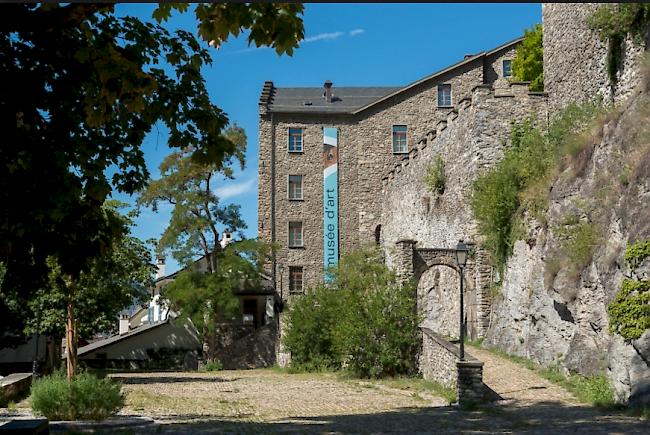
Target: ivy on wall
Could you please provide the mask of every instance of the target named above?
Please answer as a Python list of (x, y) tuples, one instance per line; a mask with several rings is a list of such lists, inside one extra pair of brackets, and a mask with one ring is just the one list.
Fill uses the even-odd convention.
[(602, 41), (606, 42), (608, 46), (606, 63), (609, 78), (612, 84), (617, 84), (617, 73), (621, 67), (623, 51), (622, 44), (628, 34), (638, 43), (642, 43), (650, 22), (650, 4), (644, 3), (619, 3), (610, 5), (602, 5), (588, 18), (588, 24), (591, 29), (597, 32)]
[[(635, 280), (627, 278), (622, 281), (621, 289), (608, 307), (608, 312), (610, 319), (610, 332), (617, 334), (629, 341), (640, 338), (646, 330), (650, 328), (650, 280)], [(624, 257), (630, 268), (634, 269), (641, 265), (645, 258), (650, 257), (650, 239), (637, 242), (627, 247)]]

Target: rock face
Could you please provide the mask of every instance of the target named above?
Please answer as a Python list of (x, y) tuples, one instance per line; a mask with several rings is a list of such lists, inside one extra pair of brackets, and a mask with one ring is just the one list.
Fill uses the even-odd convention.
[[(606, 372), (611, 379), (617, 398), (622, 401), (646, 401), (650, 379), (650, 333), (646, 332), (642, 337), (627, 344), (619, 337), (610, 335), (607, 307), (619, 290), (624, 277), (647, 277), (649, 260), (633, 271), (622, 260), (626, 244), (650, 237), (650, 136), (647, 124), (650, 114), (650, 98), (644, 93), (630, 99), (595, 136), (592, 143), (582, 154), (570, 161), (551, 189), (548, 222), (544, 225), (530, 218), (527, 241), (518, 241), (505, 271), (501, 296), (494, 301), (491, 326), (486, 342), (514, 354), (525, 356), (546, 365), (558, 365), (567, 371), (586, 375)], [(572, 225), (567, 223), (567, 217), (577, 219), (580, 225), (587, 225), (599, 234), (590, 260), (583, 266), (577, 267), (562, 254), (562, 234)]]

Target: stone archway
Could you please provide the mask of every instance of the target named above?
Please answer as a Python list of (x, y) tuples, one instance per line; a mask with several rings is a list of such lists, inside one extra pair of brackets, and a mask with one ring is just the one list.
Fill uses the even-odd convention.
[[(432, 304), (439, 304), (430, 311), (433, 316), (443, 314), (443, 318), (429, 319), (433, 326), (437, 325), (443, 330), (437, 331), (435, 327), (430, 329), (445, 335), (458, 336), (459, 287), (458, 268), (455, 258), (455, 250), (447, 248), (424, 248), (416, 247), (417, 242), (413, 240), (402, 240), (397, 242), (394, 263), (396, 271), (403, 279), (412, 279), (417, 283), (418, 293), (418, 308), (425, 310)], [(479, 247), (468, 260), (464, 273), (465, 281), (465, 308), (468, 337), (474, 339), (484, 337), (489, 326), (491, 303), (489, 288), (492, 281), (492, 268), (486, 262), (486, 255)]]

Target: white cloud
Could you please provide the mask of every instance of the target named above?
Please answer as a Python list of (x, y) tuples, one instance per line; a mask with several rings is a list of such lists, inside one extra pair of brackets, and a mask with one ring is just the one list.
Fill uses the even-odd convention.
[(231, 182), (223, 186), (219, 187), (214, 190), (214, 193), (222, 200), (245, 194), (253, 190), (255, 186), (256, 178), (252, 178), (246, 181), (238, 182)]
[(365, 29), (361, 29), (359, 28), (360, 29), (355, 29), (350, 31), (349, 34), (349, 36), (353, 37), (363, 33), (365, 32)]
[(344, 35), (344, 33), (339, 31), (336, 32), (325, 33), (321, 33), (314, 36), (305, 38), (305, 39), (301, 42), (306, 43), (314, 42), (322, 40), (334, 40)]

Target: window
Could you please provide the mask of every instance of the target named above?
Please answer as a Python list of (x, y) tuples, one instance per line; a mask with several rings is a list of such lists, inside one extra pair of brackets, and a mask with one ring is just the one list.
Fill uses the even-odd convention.
[(303, 200), (303, 175), (288, 175), (288, 200)]
[(512, 76), (512, 69), (511, 60), (503, 60), (502, 64), (503, 70), (503, 76), (507, 78)]
[(407, 141), (407, 125), (393, 125), (393, 153), (404, 153), (408, 152)]
[(303, 266), (289, 266), (289, 293), (303, 293)]
[(451, 107), (452, 103), (451, 84), (438, 84), (438, 107)]
[(288, 247), (303, 247), (303, 228), (302, 221), (290, 221), (289, 226)]
[(288, 145), (288, 152), (302, 152), (303, 150), (302, 138), (303, 133), (302, 128), (289, 128)]

